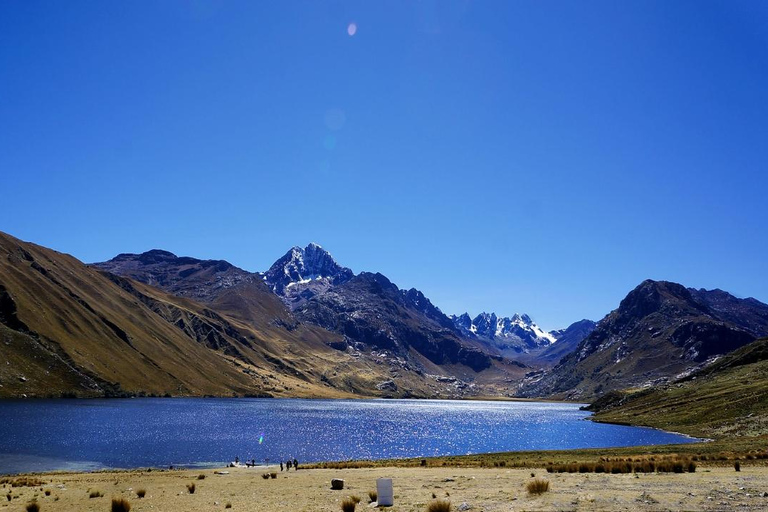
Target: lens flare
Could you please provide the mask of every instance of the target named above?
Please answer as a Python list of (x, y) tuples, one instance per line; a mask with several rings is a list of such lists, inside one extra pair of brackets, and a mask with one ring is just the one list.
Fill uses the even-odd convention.
[(347, 28), (347, 32), (350, 37), (355, 35), (357, 31), (357, 27), (356, 23), (352, 22), (351, 24), (350, 22)]

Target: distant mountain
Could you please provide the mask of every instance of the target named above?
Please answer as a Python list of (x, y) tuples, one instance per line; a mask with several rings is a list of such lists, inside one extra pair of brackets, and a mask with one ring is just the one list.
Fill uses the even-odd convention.
[[(179, 257), (166, 251), (155, 250), (140, 254), (122, 254), (107, 262), (94, 264), (98, 268), (162, 288), (166, 292), (196, 300), (218, 311), (258, 329), (281, 329), (294, 338), (308, 332), (322, 339), (340, 354), (353, 354), (361, 365), (372, 359), (386, 371), (396, 368), (400, 383), (388, 384), (388, 379), (364, 385), (339, 374), (327, 381), (358, 393), (366, 393), (366, 385), (389, 396), (438, 396), (456, 377), (480, 384), (496, 384), (518, 377), (524, 366), (515, 364), (507, 367), (499, 362), (497, 353), (460, 337), (452, 322), (417, 289), (400, 290), (382, 275), (365, 273), (355, 277), (351, 270), (338, 264), (329, 253), (315, 243), (304, 248), (294, 247), (276, 262), (263, 274), (247, 272), (224, 261)], [(377, 372), (359, 372), (350, 367), (350, 372), (369, 379)], [(472, 389), (453, 389), (450, 396), (463, 396)], [(408, 382), (408, 375), (423, 382)]]
[(355, 275), (349, 268), (343, 267), (336, 262), (330, 253), (317, 244), (311, 243), (304, 248), (294, 247), (272, 265), (264, 274), (263, 280), (276, 294), (284, 298), (287, 304), (294, 309), (311, 297), (327, 290), (332, 286), (342, 284), (350, 280)]
[(513, 357), (517, 354), (530, 352), (552, 344), (556, 341), (556, 337), (540, 328), (529, 316), (516, 314), (511, 317), (499, 317), (494, 313), (487, 313), (483, 312), (472, 319), (467, 313), (457, 316), (450, 317), (456, 327), (464, 335), (470, 338), (476, 339), (498, 350), (504, 355)]
[(564, 357), (574, 351), (578, 346), (596, 327), (597, 323), (591, 320), (583, 319), (572, 324), (565, 329), (563, 329), (549, 332), (556, 340), (556, 342), (546, 346), (542, 352), (537, 355), (538, 360), (550, 363), (557, 363)]
[(348, 340), (360, 346), (389, 350), (402, 357), (408, 357), (413, 349), (435, 365), (462, 364), (476, 371), (481, 371), (491, 366), (493, 357), (461, 339), (454, 329), (451, 321), (417, 290), (402, 291), (381, 274), (364, 272), (343, 283), (312, 297), (293, 312), (299, 319), (344, 335)]
[(566, 356), (552, 371), (524, 384), (519, 394), (526, 396), (552, 396), (579, 399), (589, 398), (616, 389), (650, 386), (679, 377), (707, 364), (716, 356), (727, 353), (749, 343), (759, 336), (768, 335), (768, 323), (763, 316), (768, 306), (752, 299), (739, 299), (719, 291), (712, 292), (691, 290), (675, 283), (647, 280), (630, 292), (617, 309), (600, 321), (594, 331), (581, 342), (575, 351)]
[(93, 267), (124, 277), (130, 278), (161, 289), (176, 296), (192, 299), (214, 307), (239, 319), (258, 325), (264, 324), (295, 327), (296, 321), (280, 300), (264, 282), (261, 274), (246, 271), (222, 260), (202, 260), (190, 257), (179, 257), (170, 252), (161, 250), (152, 250), (139, 254), (123, 253), (108, 261), (92, 264)]

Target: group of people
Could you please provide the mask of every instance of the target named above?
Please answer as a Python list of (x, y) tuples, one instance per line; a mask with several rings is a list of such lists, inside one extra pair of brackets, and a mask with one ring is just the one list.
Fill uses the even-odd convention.
[[(293, 458), (292, 460), (288, 459), (284, 464), (282, 460), (280, 462), (280, 471), (289, 470), (292, 468), (295, 470), (299, 470), (299, 463), (297, 459)], [(240, 460), (238, 456), (236, 456), (233, 463), (229, 465), (232, 467), (238, 467), (240, 464)], [(250, 461), (246, 460), (245, 465), (250, 467), (256, 465), (255, 459), (251, 459)], [(265, 459), (265, 462), (268, 463), (270, 459)]]
[[(293, 466), (294, 470), (299, 470), (298, 463), (299, 465), (298, 460), (294, 458), (293, 460), (288, 460), (285, 465), (286, 471), (289, 471)], [(280, 464), (280, 470), (283, 471), (284, 469), (283, 461), (281, 459)]]

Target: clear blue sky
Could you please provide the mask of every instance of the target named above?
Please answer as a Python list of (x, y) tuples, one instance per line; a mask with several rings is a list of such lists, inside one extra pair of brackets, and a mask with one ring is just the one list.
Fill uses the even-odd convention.
[(768, 301), (768, 3), (762, 1), (442, 2), (209, 2), (205, 1), (109, 2), (3, 1), (0, 10), (0, 230), (92, 262), (121, 253), (163, 248), (181, 255), (228, 260), (248, 270), (264, 270), (290, 247), (317, 241), (355, 271), (380, 271), (401, 287), (418, 287), (446, 313), (527, 312), (545, 328), (558, 328), (585, 317), (599, 320), (644, 278), (665, 279)]

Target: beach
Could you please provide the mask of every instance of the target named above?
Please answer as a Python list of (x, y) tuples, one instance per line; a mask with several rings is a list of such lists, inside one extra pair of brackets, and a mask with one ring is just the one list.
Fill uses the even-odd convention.
[[(372, 508), (368, 493), (376, 489), (376, 478), (393, 478), (394, 506), (386, 509), (393, 511), (423, 511), (434, 498), (450, 500), (453, 510), (495, 511), (628, 510), (764, 510), (768, 508), (768, 468), (761, 465), (744, 465), (738, 473), (732, 467), (700, 465), (695, 473), (637, 474), (549, 474), (543, 469), (428, 467), (389, 467), (358, 469), (304, 469), (279, 472), (279, 467), (231, 468), (196, 470), (153, 470), (109, 471), (90, 473), (50, 473), (31, 476), (41, 481), (32, 487), (11, 487), (9, 483), (3, 484), (0, 511), (23, 511), (30, 501), (36, 500), (42, 511), (110, 511), (112, 497), (125, 498), (130, 502), (132, 511), (178, 511), (193, 512), (214, 510), (296, 512), (341, 511), (341, 501), (350, 496), (360, 497), (357, 511)], [(532, 474), (550, 481), (550, 490), (538, 496), (529, 495), (525, 488)], [(344, 478), (344, 490), (330, 490), (332, 478)], [(277, 472), (277, 478), (263, 479), (265, 472)], [(146, 491), (144, 498), (137, 497), (138, 490)], [(189, 484), (195, 484), (194, 494), (188, 491)]]

